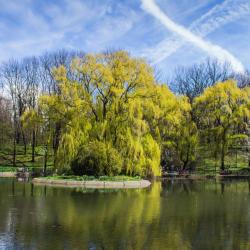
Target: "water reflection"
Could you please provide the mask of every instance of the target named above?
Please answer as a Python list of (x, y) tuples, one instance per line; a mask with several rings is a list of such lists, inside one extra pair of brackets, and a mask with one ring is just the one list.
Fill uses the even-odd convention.
[(250, 249), (250, 186), (249, 181), (234, 181), (220, 182), (216, 181), (166, 180), (154, 183), (150, 188), (141, 190), (97, 190), (56, 188), (43, 186), (35, 186), (30, 183), (20, 183), (10, 179), (0, 179), (0, 249), (112, 249), (238, 249)]

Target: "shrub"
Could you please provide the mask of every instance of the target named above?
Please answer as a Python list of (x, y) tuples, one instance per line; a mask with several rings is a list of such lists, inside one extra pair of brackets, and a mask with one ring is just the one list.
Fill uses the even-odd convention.
[(108, 144), (98, 141), (93, 141), (82, 147), (79, 151), (76, 157), (71, 164), (71, 169), (75, 175), (86, 175), (103, 176), (101, 175), (113, 176), (119, 174), (121, 170), (122, 166), (122, 159), (118, 151)]

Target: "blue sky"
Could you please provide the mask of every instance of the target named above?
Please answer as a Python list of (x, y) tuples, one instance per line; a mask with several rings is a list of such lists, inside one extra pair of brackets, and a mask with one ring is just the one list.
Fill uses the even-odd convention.
[[(37, 0), (0, 0), (0, 61), (6, 60), (10, 58), (19, 58), (32, 55), (38, 55), (44, 52), (61, 48), (82, 50), (86, 52), (100, 52), (107, 49), (127, 49), (132, 55), (145, 57), (151, 64), (168, 74), (178, 65), (186, 66), (203, 60), (207, 57), (212, 55), (168, 28), (158, 19), (143, 7), (140, 0)], [(219, 46), (238, 59), (246, 68), (250, 68), (250, 0), (156, 0), (155, 3), (165, 15), (175, 23), (201, 37), (205, 41)]]

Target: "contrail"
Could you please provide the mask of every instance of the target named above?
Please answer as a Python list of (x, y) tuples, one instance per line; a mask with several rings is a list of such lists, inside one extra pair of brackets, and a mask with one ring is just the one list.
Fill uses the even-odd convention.
[[(192, 23), (188, 29), (200, 37), (204, 37), (224, 25), (232, 21), (245, 15), (250, 13), (250, 2), (247, 0), (237, 0), (237, 2), (234, 0), (226, 0), (222, 3), (216, 5), (205, 14)], [(173, 35), (172, 37), (164, 39), (157, 45), (152, 48), (148, 48), (141, 52), (142, 55), (151, 59), (153, 64), (157, 64), (171, 55), (177, 51), (181, 46), (185, 45), (185, 41), (181, 39), (177, 35)]]
[(220, 62), (224, 63), (225, 62), (230, 62), (230, 63), (235, 72), (243, 73), (244, 71), (244, 67), (242, 63), (230, 53), (226, 50), (217, 45), (214, 44), (208, 41), (206, 41), (199, 36), (193, 33), (187, 29), (180, 25), (174, 22), (155, 4), (154, 0), (141, 0), (142, 4), (142, 8), (149, 13), (159, 20), (164, 26), (173, 32), (177, 34), (198, 47), (217, 58)]

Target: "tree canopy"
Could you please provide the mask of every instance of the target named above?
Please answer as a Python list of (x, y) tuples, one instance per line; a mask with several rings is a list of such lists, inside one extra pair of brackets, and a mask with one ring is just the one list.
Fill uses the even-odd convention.
[[(13, 146), (15, 155), (16, 145), (19, 144), (22, 136), (25, 147), (30, 141), (32, 145), (32, 161), (35, 161), (35, 146), (39, 145), (43, 148), (45, 167), (48, 155), (48, 151), (53, 150), (54, 167), (61, 173), (70, 172), (74, 174), (103, 175), (115, 175), (119, 174), (147, 176), (159, 176), (164, 169), (174, 167), (180, 170), (192, 169), (201, 155), (199, 150), (209, 147), (215, 158), (219, 158), (221, 163), (221, 169), (225, 170), (225, 160), (230, 148), (240, 144), (245, 146), (249, 151), (249, 143), (250, 91), (248, 86), (238, 86), (234, 80), (224, 80), (230, 75), (224, 70), (220, 69), (214, 73), (218, 64), (209, 62), (204, 70), (205, 64), (201, 64), (197, 69), (197, 74), (202, 70), (202, 77), (197, 79), (198, 86), (190, 84), (195, 94), (190, 96), (185, 92), (177, 94), (171, 91), (165, 83), (160, 84), (155, 78), (154, 71), (143, 59), (132, 57), (125, 51), (117, 51), (97, 54), (67, 53), (62, 51), (51, 56), (47, 54), (38, 59), (25, 59), (23, 63), (11, 61), (2, 68), (3, 81), (10, 94), (10, 99), (0, 98), (3, 107), (0, 111), (1, 119), (6, 121), (1, 127), (8, 127), (10, 135), (13, 131)], [(185, 86), (189, 86), (190, 76), (185, 74)], [(215, 82), (218, 78), (223, 82)]]

